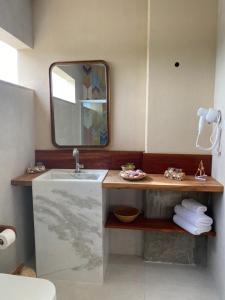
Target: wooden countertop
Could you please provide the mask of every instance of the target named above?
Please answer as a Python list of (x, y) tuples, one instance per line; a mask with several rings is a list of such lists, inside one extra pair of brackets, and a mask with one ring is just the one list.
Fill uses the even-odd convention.
[[(129, 181), (122, 179), (119, 175), (120, 170), (110, 170), (104, 180), (102, 186), (107, 189), (133, 189), (154, 190), (177, 191), (186, 191), (209, 192), (224, 192), (224, 186), (217, 181), (213, 177), (208, 177), (206, 182), (196, 181), (193, 176), (186, 176), (185, 181), (177, 181), (166, 179), (163, 175), (159, 174), (149, 174), (148, 177), (140, 181)], [(32, 186), (32, 180), (37, 177), (43, 173), (37, 173), (35, 174), (25, 174), (14, 179), (12, 179), (11, 184), (15, 186)]]
[(27, 173), (15, 178), (11, 180), (11, 184), (15, 186), (30, 186), (31, 188), (32, 184), (33, 179), (34, 179), (47, 171), (47, 170), (45, 171), (40, 173), (28, 174)]
[(149, 174), (145, 179), (138, 181), (129, 181), (125, 180), (119, 176), (119, 171), (115, 171), (111, 170), (108, 173), (103, 182), (103, 188), (110, 189), (132, 189), (155, 190), (179, 191), (186, 191), (209, 192), (223, 192), (224, 188), (222, 184), (221, 184), (212, 177), (207, 177), (207, 180), (204, 182), (195, 180), (194, 176), (186, 176), (184, 181), (178, 181), (167, 179), (163, 175), (159, 174)]

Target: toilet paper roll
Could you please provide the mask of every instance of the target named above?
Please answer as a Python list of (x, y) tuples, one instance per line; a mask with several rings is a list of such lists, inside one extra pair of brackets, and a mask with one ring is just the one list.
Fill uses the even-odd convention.
[(15, 242), (16, 238), (16, 233), (11, 229), (7, 229), (3, 231), (0, 234), (0, 250), (3, 250), (8, 248), (11, 244)]

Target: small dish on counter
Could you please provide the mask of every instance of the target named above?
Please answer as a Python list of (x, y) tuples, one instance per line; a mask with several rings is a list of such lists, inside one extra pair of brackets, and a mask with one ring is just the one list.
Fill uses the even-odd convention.
[(130, 223), (132, 222), (139, 216), (140, 212), (137, 208), (126, 206), (118, 206), (120, 207), (116, 207), (113, 211), (113, 213), (118, 220), (124, 223)]
[(121, 177), (126, 180), (132, 181), (136, 181), (141, 180), (145, 178), (146, 178), (147, 174), (140, 170), (129, 170), (125, 171), (121, 171), (120, 174)]

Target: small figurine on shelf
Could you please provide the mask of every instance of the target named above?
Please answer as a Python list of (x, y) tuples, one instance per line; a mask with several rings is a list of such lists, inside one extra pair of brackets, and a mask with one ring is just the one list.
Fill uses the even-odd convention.
[(195, 179), (197, 180), (206, 181), (207, 175), (206, 176), (204, 165), (202, 160), (201, 160), (198, 167), (197, 171), (195, 175)]
[(39, 162), (37, 162), (37, 164), (33, 167), (28, 167), (26, 171), (28, 174), (32, 174), (44, 172), (46, 169), (43, 163)]
[(183, 169), (179, 169), (170, 167), (170, 168), (167, 169), (164, 173), (164, 175), (166, 178), (175, 180), (180, 181), (184, 180), (185, 177), (185, 173), (181, 170)]
[(126, 163), (126, 164), (121, 166), (122, 171), (124, 171), (124, 172), (129, 170), (133, 170), (131, 171), (135, 170), (135, 166), (134, 163)]

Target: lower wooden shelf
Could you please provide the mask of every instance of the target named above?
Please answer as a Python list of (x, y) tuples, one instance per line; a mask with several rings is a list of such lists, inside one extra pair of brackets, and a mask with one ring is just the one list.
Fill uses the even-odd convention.
[[(172, 233), (172, 232), (184, 234), (189, 234), (189, 233), (180, 227), (175, 224), (172, 220), (164, 219), (147, 219), (142, 216), (144, 215), (140, 215), (134, 222), (130, 223), (124, 223), (120, 222), (112, 213), (109, 216), (105, 225), (105, 228), (123, 229), (132, 230), (153, 231), (163, 232), (168, 233)], [(211, 231), (207, 233), (202, 234), (204, 235), (209, 236), (214, 236), (216, 235), (215, 231)]]

